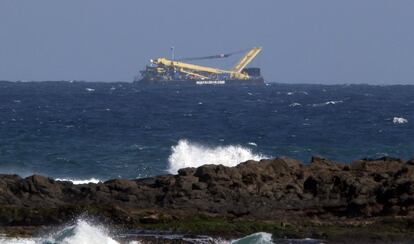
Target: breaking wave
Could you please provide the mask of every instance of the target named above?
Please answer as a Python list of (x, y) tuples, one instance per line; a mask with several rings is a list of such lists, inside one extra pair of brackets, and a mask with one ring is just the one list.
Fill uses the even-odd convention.
[(302, 105), (299, 103), (295, 103), (297, 102), (290, 104), (289, 107), (293, 107), (300, 106)]
[(261, 244), (271, 244), (275, 243), (272, 240), (272, 236), (270, 233), (260, 232), (259, 233), (255, 233), (237, 240), (232, 241), (229, 243), (234, 244), (243, 244), (248, 243)]
[(57, 181), (69, 181), (76, 185), (80, 184), (97, 183), (102, 182), (101, 180), (94, 178), (87, 179), (83, 180), (79, 179), (73, 179), (59, 178), (54, 179)]
[(294, 91), (292, 92), (287, 92), (286, 95), (291, 96), (292, 95), (299, 94), (308, 95), (308, 92), (304, 91)]
[[(19, 238), (0, 236), (0, 243), (15, 244), (118, 244), (122, 243), (133, 244), (141, 244), (140, 238), (144, 237), (145, 238), (152, 237), (159, 241), (158, 243), (180, 243), (182, 241), (186, 243), (192, 243), (231, 244), (271, 244), (275, 243), (270, 233), (262, 232), (255, 233), (241, 238), (240, 239), (228, 240), (220, 238), (214, 238), (207, 236), (193, 236), (189, 238), (185, 235), (179, 234), (166, 234), (162, 232), (158, 233), (156, 231), (151, 234), (147, 233), (141, 235), (134, 232), (130, 233), (127, 232), (123, 234), (114, 232), (105, 227), (98, 224), (92, 224), (90, 221), (80, 218), (73, 224), (62, 228), (56, 232), (39, 237), (25, 238)], [(307, 243), (309, 244), (320, 243), (319, 241), (312, 239), (285, 239), (286, 243)], [(143, 241), (145, 243), (149, 243), (151, 242)]]
[(251, 149), (237, 145), (220, 146), (216, 147), (209, 147), (187, 141), (189, 140), (181, 139), (177, 145), (171, 147), (172, 152), (168, 159), (169, 163), (168, 171), (173, 174), (178, 172), (179, 169), (189, 167), (198, 167), (205, 164), (221, 164), (227, 166), (234, 166), (242, 162), (249, 160), (258, 160), (269, 157), (259, 154), (253, 153)]
[(328, 101), (323, 103), (313, 104), (311, 105), (314, 107), (319, 107), (329, 105), (333, 105), (341, 103), (343, 103), (343, 100), (338, 100), (334, 101)]
[(80, 219), (73, 225), (68, 226), (57, 232), (46, 237), (38, 238), (0, 238), (0, 243), (26, 244), (45, 243), (51, 243), (74, 244), (118, 244), (118, 242), (113, 239), (109, 236), (109, 232), (104, 227), (91, 224), (84, 220)]
[(408, 120), (402, 117), (394, 117), (393, 119), (393, 123), (396, 124), (403, 124), (408, 123)]

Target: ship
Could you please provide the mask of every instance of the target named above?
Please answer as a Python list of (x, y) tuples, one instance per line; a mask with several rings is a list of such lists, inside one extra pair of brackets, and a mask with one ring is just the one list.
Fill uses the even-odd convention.
[[(134, 83), (145, 85), (264, 85), (265, 83), (259, 67), (247, 67), (261, 51), (263, 47), (253, 47), (253, 48), (230, 53), (198, 57), (175, 59), (174, 56), (174, 50), (172, 47), (172, 55), (171, 59), (163, 57), (150, 60), (150, 64), (146, 66), (144, 70), (140, 71), (140, 76), (134, 77)], [(242, 57), (230, 70), (211, 67), (191, 63), (187, 61), (211, 59), (218, 59), (227, 58), (238, 53), (245, 53)]]

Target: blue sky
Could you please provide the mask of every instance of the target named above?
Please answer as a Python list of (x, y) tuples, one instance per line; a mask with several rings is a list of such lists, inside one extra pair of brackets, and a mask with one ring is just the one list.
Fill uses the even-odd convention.
[[(176, 46), (176, 56), (182, 57), (206, 55), (229, 52), (255, 46), (263, 46), (263, 51), (253, 64), (260, 66), (267, 81), (294, 83), (327, 83), (414, 84), (414, 0), (349, 0), (345, 1), (327, 0), (292, 0), (288, 1), (266, 0), (261, 1), (229, 0), (192, 1), (188, 0), (173, 1), (103, 0), (73, 0), (69, 1), (47, 0), (0, 0), (0, 80), (78, 80), (101, 81), (131, 81), (139, 69), (143, 68), (149, 59), (161, 56), (170, 56), (170, 46)], [(234, 59), (204, 64), (228, 67), (238, 60)]]

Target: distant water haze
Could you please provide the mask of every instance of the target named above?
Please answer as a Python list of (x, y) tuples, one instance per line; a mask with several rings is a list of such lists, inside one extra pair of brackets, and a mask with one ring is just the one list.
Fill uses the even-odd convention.
[[(276, 1), (272, 0), (254, 1), (241, 0), (223, 1), (216, 0), (206, 1), (142, 1), (126, 0), (118, 2), (106, 0), (80, 0), (64, 1), (42, 0), (35, 1), (25, 0), (1, 0), (0, 7), (0, 80), (76, 80), (99, 81), (130, 81), (148, 63), (149, 59), (163, 56), (170, 57), (170, 46), (175, 46), (176, 58), (219, 54), (256, 46), (263, 46), (263, 51), (252, 65), (260, 66), (267, 82), (306, 83), (359, 83), (382, 84), (414, 84), (414, 32), (412, 26), (414, 1), (365, 0), (333, 1), (324, 0), (308, 1)], [(202, 63), (208, 65), (227, 68), (232, 66), (238, 59)]]

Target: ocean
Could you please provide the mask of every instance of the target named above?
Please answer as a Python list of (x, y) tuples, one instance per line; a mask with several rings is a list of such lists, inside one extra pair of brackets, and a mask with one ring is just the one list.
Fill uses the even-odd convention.
[(49, 82), (0, 82), (0, 172), (5, 173), (15, 173), (25, 176), (37, 173), (55, 178), (79, 180), (105, 180), (113, 178), (138, 178), (176, 172), (179, 168), (211, 163), (236, 164), (242, 161), (267, 157), (290, 156), (307, 162), (313, 154), (344, 162), (369, 157), (374, 158), (386, 155), (410, 159), (414, 154), (414, 86), (324, 85), (287, 85), (273, 84), (262, 87), (231, 87), (209, 86), (187, 87), (141, 87), (128, 83)]
[[(383, 86), (361, 85), (306, 85), (268, 84), (264, 86), (229, 87), (213, 86), (181, 87), (144, 87), (124, 82), (62, 82), (0, 82), (0, 173), (11, 173), (23, 176), (39, 174), (62, 180), (70, 180), (76, 183), (97, 182), (115, 178), (142, 178), (161, 174), (176, 173), (178, 169), (185, 167), (195, 167), (205, 164), (222, 164), (231, 166), (247, 160), (285, 156), (293, 157), (308, 162), (313, 154), (348, 163), (357, 159), (390, 156), (408, 159), (414, 156), (414, 86), (406, 85)], [(95, 228), (80, 220), (79, 225)], [(265, 234), (260, 234), (260, 238), (267, 238)]]
[(171, 233), (131, 233), (114, 234), (111, 230), (104, 226), (99, 224), (89, 222), (80, 218), (73, 224), (62, 227), (58, 230), (49, 234), (40, 237), (24, 238), (2, 237), (0, 234), (0, 243), (15, 244), (119, 244), (123, 243), (132, 244), (141, 244), (141, 241), (133, 240), (139, 237), (153, 237), (153, 243), (183, 243), (206, 244), (272, 244), (276, 243), (285, 244), (319, 244), (324, 243), (319, 240), (307, 238), (308, 239), (287, 239), (273, 240), (271, 234), (263, 232), (256, 233), (237, 239), (228, 240), (217, 237), (216, 239), (208, 236), (189, 236)]

